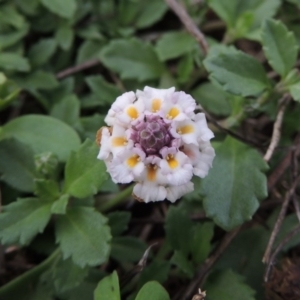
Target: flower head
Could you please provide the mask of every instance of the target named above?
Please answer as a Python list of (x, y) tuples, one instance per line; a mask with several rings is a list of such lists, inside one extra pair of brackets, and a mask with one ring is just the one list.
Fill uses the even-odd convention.
[(110, 127), (103, 127), (98, 131), (97, 142), (100, 146), (98, 158), (104, 160), (113, 181), (117, 183), (125, 183), (136, 182), (133, 193), (136, 198), (145, 202), (167, 200), (174, 202), (185, 194), (194, 190), (191, 180), (193, 176), (205, 177), (211, 167), (215, 153), (209, 141), (214, 135), (207, 125), (204, 113), (195, 114), (196, 102), (191, 96), (183, 92), (176, 92), (174, 88), (166, 89), (156, 89), (145, 86), (144, 91), (128, 92), (118, 97), (111, 107), (105, 120)]

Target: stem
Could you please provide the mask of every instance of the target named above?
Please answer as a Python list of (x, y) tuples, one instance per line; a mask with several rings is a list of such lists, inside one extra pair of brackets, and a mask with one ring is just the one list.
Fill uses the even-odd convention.
[(106, 212), (110, 210), (112, 208), (118, 205), (128, 198), (132, 193), (133, 187), (134, 186), (130, 185), (122, 191), (120, 192), (112, 199), (100, 204), (98, 207), (98, 210), (102, 212)]
[(50, 255), (50, 256), (37, 266), (16, 278), (0, 288), (0, 299), (8, 299), (8, 297), (12, 292), (16, 292), (21, 293), (20, 288), (20, 286), (25, 285), (27, 284), (25, 283), (32, 283), (32, 281), (36, 280), (40, 275), (42, 273), (56, 260), (61, 250), (57, 249)]

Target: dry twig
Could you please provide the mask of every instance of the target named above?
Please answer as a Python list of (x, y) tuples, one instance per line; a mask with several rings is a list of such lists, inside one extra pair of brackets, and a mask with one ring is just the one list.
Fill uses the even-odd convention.
[(291, 187), (287, 192), (284, 199), (282, 206), (275, 224), (268, 243), (266, 250), (262, 259), (263, 263), (269, 263), (272, 249), (275, 239), (279, 231), (287, 210), (288, 205), (290, 200), (293, 195), (296, 188), (299, 183), (300, 178), (300, 174), (294, 181)]
[(203, 51), (205, 55), (208, 53), (208, 44), (203, 33), (202, 33), (192, 19), (187, 12), (184, 7), (175, 0), (165, 0), (165, 1), (168, 5), (178, 17), (185, 27), (188, 32), (196, 39)]
[(264, 159), (267, 163), (270, 160), (274, 152), (274, 151), (278, 144), (280, 140), (281, 134), (281, 127), (285, 110), (291, 98), (290, 94), (285, 94), (282, 99), (279, 108), (276, 118), (273, 128), (273, 131), (270, 145), (269, 146), (265, 155), (264, 154)]

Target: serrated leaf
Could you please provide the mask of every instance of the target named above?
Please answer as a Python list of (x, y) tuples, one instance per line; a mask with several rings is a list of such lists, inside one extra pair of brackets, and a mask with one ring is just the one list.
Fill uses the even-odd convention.
[(125, 40), (118, 39), (120, 40), (114, 40), (109, 44), (102, 49), (100, 57), (103, 64), (108, 68), (119, 73), (123, 79), (136, 79), (141, 82), (146, 80), (155, 79), (160, 77), (164, 70), (164, 66), (159, 60), (152, 46), (148, 44), (137, 39)]
[(226, 300), (238, 299), (249, 300), (255, 300), (255, 291), (251, 287), (244, 283), (245, 279), (239, 274), (235, 273), (231, 270), (225, 270), (227, 271), (216, 272), (211, 275), (208, 279), (208, 281), (205, 286), (205, 289), (210, 300), (221, 300), (219, 299)]
[(111, 275), (107, 276), (99, 282), (99, 283), (94, 293), (94, 300), (121, 300), (119, 284), (118, 276), (115, 270)]
[(59, 196), (60, 192), (59, 193), (59, 188), (58, 183), (52, 180), (38, 179), (36, 179), (35, 182), (35, 193), (41, 201), (52, 201), (56, 200)]
[(114, 211), (116, 212), (112, 212), (107, 215), (108, 219), (108, 223), (111, 229), (111, 233), (114, 237), (120, 235), (126, 230), (127, 230), (129, 221), (130, 221), (131, 215), (131, 213), (130, 212), (122, 211)]
[(65, 195), (67, 194), (63, 195), (56, 201), (52, 204), (51, 209), (51, 213), (56, 214), (65, 214), (66, 212), (67, 207), (69, 199), (69, 195)]
[(41, 66), (50, 60), (50, 59), (54, 54), (57, 48), (57, 44), (55, 40), (51, 38), (47, 38), (49, 39), (41, 39), (30, 48), (28, 53), (28, 57), (33, 67)]
[(94, 194), (99, 190), (102, 184), (108, 177), (106, 170), (105, 164), (101, 161), (97, 159), (97, 155), (99, 151), (98, 146), (93, 142), (87, 139), (80, 147), (77, 152), (72, 152), (67, 162), (65, 170), (65, 184), (64, 188), (65, 192), (75, 197), (80, 198), (85, 198)]
[(129, 236), (125, 236), (123, 237), (114, 237), (112, 240), (111, 247), (111, 257), (120, 262), (138, 262), (142, 257), (147, 247), (147, 245), (142, 241), (134, 237)]
[(212, 79), (217, 81), (221, 85), (224, 90), (237, 95), (247, 96), (256, 95), (260, 93), (267, 88), (268, 88), (270, 84), (263, 67), (257, 60), (241, 51), (236, 50), (232, 48), (217, 48), (213, 47), (206, 58), (203, 62)]
[(211, 217), (218, 225), (226, 230), (230, 230), (237, 226), (242, 224), (246, 221), (251, 219), (259, 205), (259, 201), (267, 196), (266, 176), (262, 172), (267, 170), (267, 165), (259, 154), (255, 150), (231, 137), (227, 137), (225, 141), (216, 149), (216, 157), (213, 163), (213, 167), (210, 171), (207, 177), (202, 180), (202, 186), (205, 197), (203, 203), (207, 216)]
[(83, 207), (76, 207), (68, 210), (66, 214), (62, 216), (58, 215), (57, 217), (56, 230), (56, 241), (59, 243), (64, 259), (71, 257), (74, 263), (82, 267), (87, 265), (92, 266), (98, 265), (104, 263), (108, 258), (110, 247), (109, 242), (111, 238), (109, 227), (106, 224), (106, 218), (98, 212), (96, 212), (93, 208)]
[(51, 203), (45, 202), (35, 198), (27, 198), (23, 199), (18, 199), (18, 201), (12, 203), (4, 207), (4, 211), (0, 215), (0, 236), (2, 243), (7, 244), (19, 243), (25, 245), (29, 243), (33, 238), (37, 234), (43, 231), (49, 220), (51, 215), (50, 211)]
[(150, 281), (143, 286), (139, 292), (135, 300), (170, 300), (170, 298), (167, 292), (158, 282), (154, 281)]
[(36, 176), (35, 166), (33, 156), (34, 154), (30, 147), (14, 139), (8, 139), (0, 141), (0, 167), (1, 179), (6, 182), (10, 185), (19, 190), (26, 192), (32, 192), (34, 188), (34, 181), (33, 181)]
[(0, 70), (11, 71), (11, 70), (14, 71), (26, 72), (30, 71), (30, 66), (27, 59), (15, 53), (11, 53), (1, 52), (0, 55)]
[(165, 232), (166, 230), (166, 238), (170, 245), (176, 250), (180, 251), (184, 254), (187, 255), (190, 249), (189, 245), (191, 237), (191, 232), (193, 225), (193, 223), (185, 212), (181, 210), (177, 207), (170, 207), (166, 219)]
[(293, 32), (289, 31), (285, 25), (280, 21), (271, 20), (267, 20), (264, 24), (262, 28), (262, 39), (263, 49), (268, 61), (275, 71), (283, 77), (287, 75), (294, 65), (296, 61), (298, 52), (298, 48), (296, 40)]
[(169, 59), (173, 59), (182, 56), (183, 54), (190, 53), (196, 46), (197, 48), (197, 43), (193, 37), (189, 34), (186, 32), (172, 31), (174, 32), (169, 32), (163, 35), (162, 36), (158, 41), (156, 45), (155, 49), (161, 61), (165, 61)]
[(48, 151), (56, 154), (60, 161), (66, 161), (67, 158), (72, 150), (76, 150), (80, 144), (80, 140), (78, 134), (70, 127), (66, 124), (52, 117), (40, 115), (27, 115), (16, 118), (2, 127), (2, 133), (5, 138), (13, 137), (21, 142), (30, 146), (34, 151), (37, 154)]
[(52, 1), (46, 0), (40, 0), (43, 5), (50, 11), (53, 12), (53, 13), (65, 18), (71, 18), (74, 14), (76, 10), (77, 6), (76, 1), (74, 0), (63, 0), (65, 1), (57, 0), (50, 0)]

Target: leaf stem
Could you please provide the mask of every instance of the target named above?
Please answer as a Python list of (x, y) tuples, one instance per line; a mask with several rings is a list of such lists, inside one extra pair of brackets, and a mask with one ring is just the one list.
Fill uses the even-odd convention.
[(0, 299), (8, 299), (8, 295), (13, 292), (19, 292), (20, 294), (19, 287), (19, 286), (24, 285), (28, 282), (28, 283), (32, 284), (32, 281), (35, 281), (40, 275), (43, 272), (53, 263), (58, 256), (60, 252), (60, 248), (57, 248), (50, 256), (37, 266), (26, 272), (20, 276), (11, 281), (2, 287), (0, 289)]
[(106, 201), (102, 203), (97, 207), (99, 211), (103, 212), (107, 212), (108, 211), (112, 208), (118, 205), (128, 198), (132, 193), (133, 189), (133, 185), (130, 185), (122, 191), (117, 194), (113, 199), (109, 200)]

